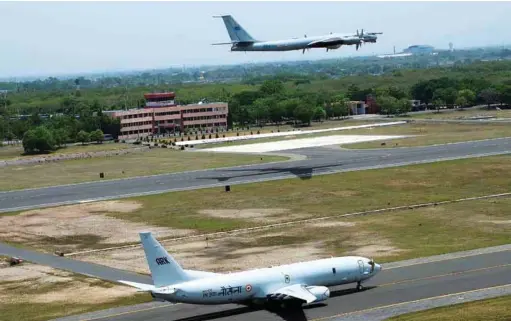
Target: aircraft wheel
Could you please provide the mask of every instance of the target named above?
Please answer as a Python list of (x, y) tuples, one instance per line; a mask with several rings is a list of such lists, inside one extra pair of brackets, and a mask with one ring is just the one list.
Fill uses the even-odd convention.
[(356, 289), (358, 290), (356, 291), (360, 291), (364, 289), (362, 288), (364, 288), (360, 282), (358, 282), (357, 285)]

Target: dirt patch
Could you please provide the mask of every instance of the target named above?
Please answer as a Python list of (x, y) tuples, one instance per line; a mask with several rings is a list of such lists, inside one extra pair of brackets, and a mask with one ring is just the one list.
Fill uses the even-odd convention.
[(311, 224), (311, 227), (321, 228), (338, 227), (354, 227), (356, 224), (353, 222), (332, 221), (328, 221), (324, 220), (326, 221), (322, 221), (316, 222)]
[(11, 267), (6, 265), (0, 269), (2, 277), (0, 281), (0, 284), (6, 282), (19, 282), (33, 279), (37, 279), (39, 283), (67, 282), (73, 279), (68, 276), (72, 274), (65, 271), (56, 270), (50, 267), (41, 265), (37, 265), (28, 263), (22, 263), (24, 264)]
[(0, 273), (3, 277), (0, 281), (0, 302), (8, 304), (13, 303), (75, 303), (87, 304), (102, 303), (115, 300), (120, 297), (132, 296), (137, 290), (126, 286), (107, 283), (97, 279), (88, 278), (45, 266), (28, 263), (24, 263), (21, 265), (1, 268)]
[(332, 191), (328, 192), (328, 194), (341, 197), (348, 197), (358, 195), (358, 192), (354, 191), (346, 190), (342, 190), (338, 191)]
[(59, 250), (69, 250), (103, 247), (118, 244), (139, 242), (138, 231), (150, 230), (158, 237), (174, 237), (187, 235), (193, 232), (192, 230), (173, 229), (141, 224), (111, 217), (104, 214), (109, 212), (128, 213), (141, 209), (142, 204), (132, 201), (120, 201), (112, 201), (98, 202), (27, 211), (17, 215), (0, 217), (0, 239), (27, 244), (38, 247), (43, 246), (59, 247)]
[(210, 209), (200, 210), (199, 214), (205, 215), (218, 218), (241, 219), (250, 220), (262, 223), (269, 223), (282, 221), (287, 220), (297, 219), (303, 217), (303, 215), (289, 213), (289, 209), (281, 208), (256, 208), (252, 209)]
[[(172, 242), (162, 242), (163, 245), (172, 256), (186, 269), (191, 269), (222, 272), (243, 270), (308, 260), (324, 257), (320, 242), (310, 242), (299, 244), (299, 250), (294, 245), (276, 246), (256, 246), (253, 242), (253, 236), (247, 235), (225, 237), (207, 241), (203, 240), (184, 243)], [(80, 255), (76, 255), (75, 259), (101, 264), (117, 268), (127, 269), (136, 272), (150, 274), (143, 250), (143, 248), (136, 248)]]
[(392, 246), (380, 245), (368, 245), (366, 246), (360, 247), (356, 249), (353, 253), (359, 256), (368, 257), (372, 257), (376, 256), (380, 257), (385, 256), (390, 256), (402, 253), (404, 251), (402, 250)]
[(420, 187), (433, 187), (436, 185), (432, 184), (429, 184), (425, 182), (416, 181), (412, 181), (396, 179), (393, 179), (388, 181), (385, 185), (393, 187), (415, 187), (413, 188)]
[(482, 223), (490, 223), (500, 225), (506, 225), (511, 224), (511, 220), (491, 220), (487, 221), (479, 221)]

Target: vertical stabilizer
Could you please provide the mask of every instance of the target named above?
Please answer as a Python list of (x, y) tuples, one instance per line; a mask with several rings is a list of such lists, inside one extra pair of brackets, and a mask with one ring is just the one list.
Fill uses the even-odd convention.
[(242, 26), (238, 24), (234, 18), (230, 15), (224, 15), (222, 16), (216, 16), (217, 18), (220, 17), (223, 19), (225, 25), (229, 35), (232, 42), (257, 42)]
[(150, 270), (153, 282), (155, 287), (158, 287), (170, 285), (190, 280), (186, 273), (176, 261), (167, 252), (162, 246), (154, 237), (151, 232), (141, 232), (139, 234)]

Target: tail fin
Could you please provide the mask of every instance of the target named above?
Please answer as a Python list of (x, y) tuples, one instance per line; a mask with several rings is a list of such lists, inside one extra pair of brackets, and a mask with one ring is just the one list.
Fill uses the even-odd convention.
[(186, 273), (176, 261), (167, 252), (162, 246), (154, 237), (151, 232), (142, 232), (139, 233), (146, 257), (150, 270), (153, 282), (155, 287), (158, 287), (170, 285), (186, 281), (190, 279)]
[(223, 16), (214, 16), (217, 18), (221, 17), (223, 20), (230, 37), (230, 38), (233, 43), (240, 42), (258, 42), (240, 25), (239, 25), (231, 15), (225, 15)]

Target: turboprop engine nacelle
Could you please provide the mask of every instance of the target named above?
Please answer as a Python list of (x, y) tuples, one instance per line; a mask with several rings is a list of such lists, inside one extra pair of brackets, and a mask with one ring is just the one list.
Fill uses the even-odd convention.
[(314, 302), (318, 302), (326, 300), (330, 297), (330, 292), (328, 288), (323, 286), (309, 286), (311, 287), (307, 287), (307, 290), (313, 294), (316, 298), (316, 301)]
[(337, 49), (341, 47), (341, 44), (336, 45), (329, 46), (326, 48), (330, 50), (333, 49)]

